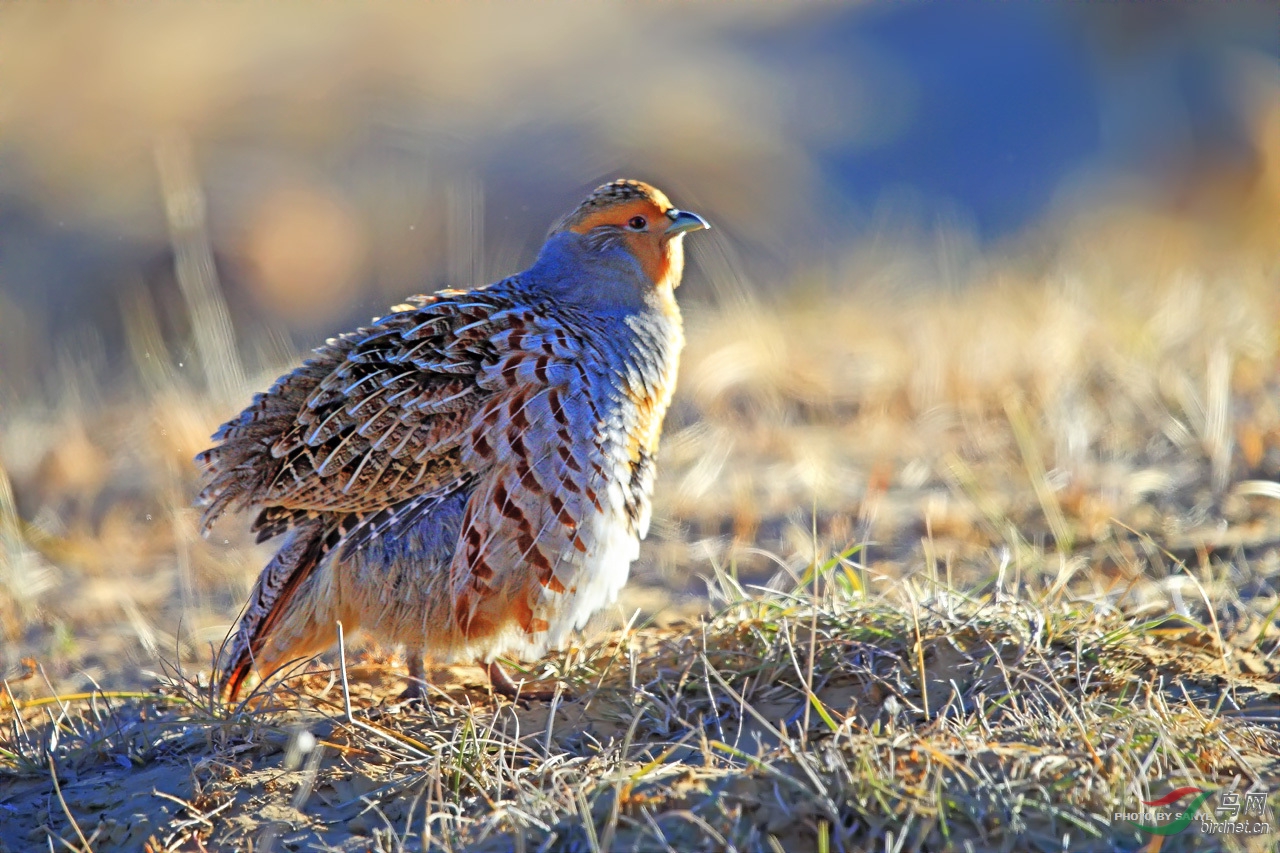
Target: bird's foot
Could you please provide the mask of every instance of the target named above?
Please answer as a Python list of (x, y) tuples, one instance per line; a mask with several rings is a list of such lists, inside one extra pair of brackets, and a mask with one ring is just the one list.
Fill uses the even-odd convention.
[(426, 677), (426, 668), (420, 649), (409, 649), (407, 655), (408, 685), (405, 689), (397, 698), (397, 703), (407, 703), (412, 702), (426, 704), (428, 697), (428, 683)]
[(556, 695), (558, 685), (542, 682), (514, 681), (504, 668), (496, 660), (486, 664), (482, 663), (494, 692), (514, 700), (541, 701), (551, 701)]

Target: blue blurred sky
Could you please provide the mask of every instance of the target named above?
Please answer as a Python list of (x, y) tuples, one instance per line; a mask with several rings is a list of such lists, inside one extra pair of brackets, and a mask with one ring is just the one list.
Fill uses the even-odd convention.
[(918, 214), (947, 209), (969, 217), (983, 239), (1006, 236), (1038, 221), (1059, 191), (1076, 176), (1122, 176), (1174, 194), (1191, 173), (1213, 161), (1216, 167), (1248, 170), (1254, 161), (1246, 104), (1241, 100), (1238, 54), (1251, 50), (1275, 58), (1280, 52), (1280, 6), (1265, 3), (1207, 4), (1061, 4), (1038, 2), (967, 2), (884, 4), (817, 11), (744, 40), (757, 61), (784, 76), (809, 67), (817, 72), (799, 75), (809, 91), (797, 95), (795, 121), (819, 123), (823, 112), (853, 105), (871, 108), (866, 122), (882, 121), (889, 129), (839, 138), (834, 145), (814, 144), (815, 157), (839, 201), (858, 209), (887, 196), (914, 197)]
[(834, 20), (808, 22), (760, 39), (758, 50), (781, 66), (820, 54), (856, 66), (859, 43), (883, 54), (882, 64), (898, 64), (903, 85), (883, 85), (880, 98), (909, 98), (909, 104), (880, 103), (898, 130), (867, 147), (841, 146), (818, 151), (818, 161), (842, 196), (852, 201), (876, 199), (896, 190), (907, 190), (935, 203), (954, 203), (971, 214), (983, 236), (1001, 235), (1017, 229), (1043, 213), (1063, 176), (1100, 152), (1098, 91), (1078, 34), (1063, 25), (1062, 15), (1047, 4), (950, 3), (933, 5), (909, 4), (879, 13), (834, 15)]

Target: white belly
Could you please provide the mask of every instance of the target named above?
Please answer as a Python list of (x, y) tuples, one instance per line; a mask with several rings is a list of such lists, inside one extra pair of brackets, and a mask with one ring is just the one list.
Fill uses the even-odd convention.
[(598, 531), (597, 546), (585, 561), (576, 586), (557, 596), (549, 596), (547, 620), (551, 626), (546, 633), (547, 647), (562, 648), (571, 633), (576, 630), (581, 630), (596, 613), (615, 602), (629, 575), (631, 565), (639, 555), (639, 542), (635, 535), (629, 532), (625, 519), (613, 511), (597, 518)]

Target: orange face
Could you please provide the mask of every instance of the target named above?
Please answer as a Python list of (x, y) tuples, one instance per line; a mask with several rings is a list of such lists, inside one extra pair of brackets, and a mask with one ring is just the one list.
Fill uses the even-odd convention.
[(641, 197), (623, 200), (590, 212), (568, 228), (575, 233), (586, 234), (603, 225), (618, 229), (623, 240), (650, 280), (657, 284), (666, 282), (672, 272), (672, 235), (667, 231), (672, 222), (668, 215), (672, 205)]

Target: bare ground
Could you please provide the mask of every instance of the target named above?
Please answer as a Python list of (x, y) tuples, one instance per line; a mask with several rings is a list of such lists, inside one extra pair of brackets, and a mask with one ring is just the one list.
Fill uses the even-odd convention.
[[(547, 665), (547, 676), (561, 679), (562, 696), (552, 704), (496, 701), (479, 685), (479, 671), (438, 672), (439, 692), (426, 707), (389, 703), (402, 684), (384, 661), (360, 660), (341, 673), (313, 668), (238, 706), (224, 706), (189, 682), (170, 683), (148, 699), (101, 696), (9, 706), (4, 831), (8, 848), (134, 849), (379, 850), (716, 850), (839, 849), (1139, 850), (1150, 838), (1112, 815), (1163, 794), (1172, 783), (1266, 789), (1280, 774), (1275, 661), (1177, 618), (1141, 622), (1051, 602), (975, 601), (935, 588), (902, 608), (865, 602), (846, 564), (833, 560), (819, 594), (750, 596), (702, 624), (619, 631)], [(1225, 843), (1191, 831), (1167, 840), (1166, 849), (1216, 849)], [(1273, 834), (1222, 849), (1271, 850)]]

